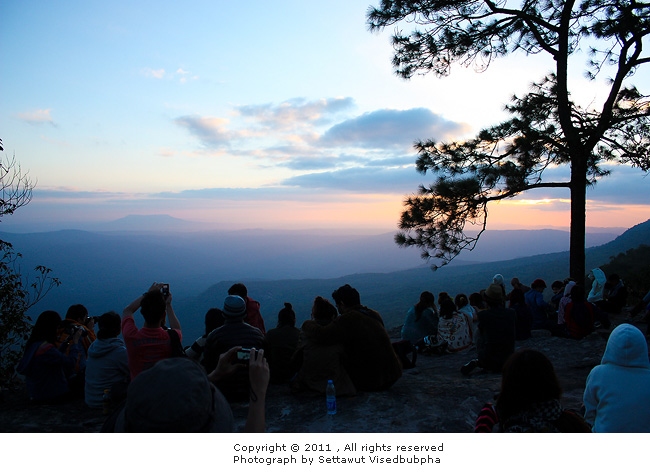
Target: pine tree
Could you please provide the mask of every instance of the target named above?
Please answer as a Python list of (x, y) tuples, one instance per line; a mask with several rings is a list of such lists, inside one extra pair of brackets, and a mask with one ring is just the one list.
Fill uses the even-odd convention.
[[(464, 249), (472, 249), (486, 227), (489, 203), (514, 197), (526, 191), (539, 188), (569, 188), (571, 195), (570, 273), (575, 279), (584, 280), (585, 270), (586, 188), (611, 172), (611, 164), (622, 164), (649, 171), (650, 105), (648, 98), (629, 82), (636, 71), (650, 61), (643, 51), (643, 43), (650, 30), (650, 5), (629, 0), (537, 1), (523, 0), (517, 9), (512, 1), (382, 0), (380, 6), (369, 10), (367, 20), (371, 31), (379, 31), (390, 25), (413, 24), (417, 27), (407, 36), (397, 29), (392, 39), (394, 50), (393, 66), (397, 75), (404, 78), (431, 72), (438, 76), (447, 76), (453, 63), (484, 70), (497, 58), (519, 52), (529, 55), (546, 54), (554, 60), (555, 70), (533, 84), (530, 92), (522, 97), (514, 96), (506, 109), (511, 119), (480, 131), (474, 139), (462, 142), (441, 143), (431, 140), (418, 142), (416, 167), (419, 172), (436, 174), (435, 182), (429, 186), (421, 185), (417, 193), (406, 198), (396, 242), (402, 246), (418, 246), (425, 259), (437, 258), (444, 266)], [(584, 74), (593, 81), (608, 73), (606, 97), (602, 104), (583, 106), (573, 102), (569, 88), (569, 67), (579, 51), (590, 51)], [(566, 171), (567, 179), (562, 181), (544, 181), (545, 172), (558, 167)], [(468, 225), (478, 225), (478, 233), (465, 232)]]

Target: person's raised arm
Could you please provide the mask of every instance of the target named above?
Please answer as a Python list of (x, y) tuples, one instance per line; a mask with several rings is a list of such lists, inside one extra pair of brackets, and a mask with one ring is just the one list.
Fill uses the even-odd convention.
[[(130, 316), (132, 317), (139, 308), (140, 308), (142, 300), (145, 294), (142, 294), (123, 309), (122, 318)], [(156, 290), (160, 291), (162, 284), (154, 282), (151, 286), (147, 292), (151, 291)]]
[(248, 414), (246, 423), (244, 429), (245, 432), (263, 432), (266, 430), (265, 423), (265, 409), (266, 393), (270, 377), (270, 372), (268, 363), (264, 357), (264, 350), (259, 350), (251, 349), (249, 367), (250, 389), (250, 397)]
[(180, 331), (181, 327), (180, 323), (174, 311), (172, 304), (172, 293), (168, 293), (166, 300), (166, 313), (170, 328), (175, 329)]

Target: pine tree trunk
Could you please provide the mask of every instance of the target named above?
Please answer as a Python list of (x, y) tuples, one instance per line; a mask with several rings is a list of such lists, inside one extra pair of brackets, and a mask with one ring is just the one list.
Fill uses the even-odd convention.
[(570, 277), (576, 280), (579, 284), (584, 285), (586, 260), (585, 255), (586, 223), (586, 178), (587, 170), (586, 161), (581, 159), (573, 159), (571, 170), (571, 206), (570, 229), (570, 252), (569, 265)]

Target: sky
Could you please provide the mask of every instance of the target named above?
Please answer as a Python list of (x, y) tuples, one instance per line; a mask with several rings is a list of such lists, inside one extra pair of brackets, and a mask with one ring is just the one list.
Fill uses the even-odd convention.
[[(225, 229), (251, 228), (395, 230), (405, 196), (432, 179), (415, 172), (413, 143), (419, 139), (456, 140), (472, 137), (478, 130), (505, 118), (503, 107), (514, 93), (526, 93), (529, 85), (551, 69), (548, 57), (517, 55), (495, 61), (483, 74), (454, 65), (450, 77), (420, 76), (407, 81), (397, 77), (391, 67), (390, 29), (375, 34), (368, 31), (365, 18), (368, 8), (379, 1), (357, 0), (249, 2), (201, 1), (10, 1), (0, 4), (0, 135), (5, 149), (3, 161), (15, 159), (36, 185), (31, 203), (3, 219), (4, 228), (31, 223), (41, 227), (112, 220), (135, 214), (164, 214)], [(588, 193), (587, 226), (629, 227), (650, 218), (647, 194), (648, 178), (638, 170), (620, 167)], [(489, 230), (569, 226), (569, 190), (539, 190), (489, 208)], [(573, 72), (574, 94), (578, 100), (594, 101), (600, 92), (599, 83), (583, 80), (579, 64)], [(649, 82), (647, 75), (634, 78), (639, 87)]]

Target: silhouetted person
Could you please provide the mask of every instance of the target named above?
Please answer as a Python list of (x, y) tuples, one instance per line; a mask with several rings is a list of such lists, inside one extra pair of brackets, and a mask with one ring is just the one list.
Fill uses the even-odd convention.
[(62, 321), (58, 313), (52, 310), (41, 313), (35, 323), (30, 336), (26, 344), (23, 356), (17, 367), (17, 372), (25, 376), (28, 395), (31, 401), (41, 403), (61, 403), (76, 395), (71, 391), (69, 379), (74, 373), (76, 364), (79, 359), (83, 362), (82, 366), (85, 370), (85, 358), (83, 348), (80, 342), (82, 331), (80, 327), (76, 328), (68, 341), (58, 348), (55, 346), (57, 335), (57, 330)]
[(228, 291), (228, 295), (236, 295), (242, 297), (246, 303), (246, 315), (244, 318), (244, 322), (259, 329), (263, 335), (266, 333), (264, 320), (260, 312), (261, 306), (259, 302), (249, 297), (247, 287), (242, 283), (236, 283), (231, 286)]
[[(154, 283), (147, 292), (136, 299), (124, 309), (122, 317), (122, 331), (127, 350), (130, 373), (132, 380), (142, 371), (151, 367), (158, 361), (172, 356), (172, 338), (169, 332), (175, 332), (178, 337), (178, 341), (182, 341), (181, 326), (172, 306), (172, 293), (162, 293), (166, 286), (161, 283)], [(134, 320), (134, 313), (139, 309), (144, 319), (144, 326), (138, 330)], [(166, 319), (169, 320), (170, 330), (168, 331), (164, 326)]]
[(394, 351), (389, 337), (383, 325), (383, 320), (377, 312), (362, 305), (357, 290), (347, 284), (332, 292), (332, 296), (339, 311), (340, 316), (327, 326), (322, 326), (315, 322), (310, 320), (303, 323), (302, 329), (306, 336), (316, 342), (323, 344), (342, 345), (346, 356), (345, 367), (356, 389), (360, 391), (376, 391), (386, 389), (394, 384), (402, 375), (402, 368), (397, 356)]
[(296, 320), (296, 316), (290, 303), (284, 303), (284, 307), (278, 312), (278, 321), (277, 326), (266, 333), (265, 340), (265, 350), (270, 369), (272, 383), (283, 383), (287, 382), (294, 376), (295, 372), (291, 365), (291, 359), (298, 346), (300, 338), (300, 330), (295, 327)]
[(124, 342), (119, 337), (121, 330), (121, 318), (116, 312), (106, 312), (98, 318), (98, 328), (97, 338), (89, 348), (86, 367), (85, 388), (85, 402), (89, 407), (102, 408), (104, 404), (103, 398), (105, 390), (109, 390), (111, 405), (119, 403), (126, 395), (126, 389), (130, 380), (127, 351)]

